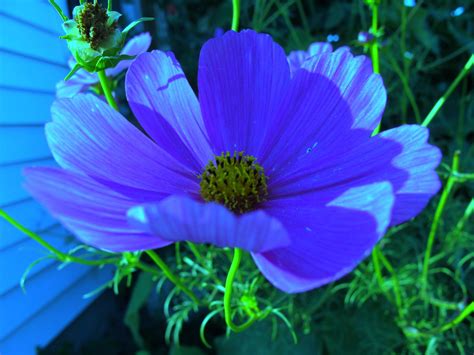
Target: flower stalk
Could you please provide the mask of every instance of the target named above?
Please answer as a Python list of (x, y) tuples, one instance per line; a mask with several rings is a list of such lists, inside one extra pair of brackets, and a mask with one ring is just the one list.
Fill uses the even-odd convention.
[(58, 14), (61, 18), (63, 22), (67, 21), (68, 19), (68, 18), (64, 13), (60, 6), (54, 1), (56, 0), (49, 0), (49, 2), (54, 8)]
[[(379, 50), (377, 37), (378, 31), (378, 11), (379, 1), (375, 0), (369, 3), (372, 11), (372, 22), (371, 26), (370, 33), (374, 35), (374, 39), (370, 43), (369, 49), (372, 61), (373, 69), (374, 73), (380, 74)], [(372, 134), (375, 135), (380, 132), (381, 125), (381, 121)]]
[(451, 173), (448, 179), (435, 212), (428, 238), (427, 246), (425, 252), (423, 266), (421, 280), (422, 294), (426, 294), (428, 283), (428, 278), (430, 259), (435, 237), (438, 228), (439, 222), (443, 213), (444, 209), (451, 191), (453, 187), (456, 182), (456, 177), (458, 173), (459, 167), (459, 161), (460, 151), (456, 151), (454, 154), (451, 171)]
[[(72, 262), (90, 266), (101, 266), (107, 264), (115, 264), (121, 259), (118, 257), (113, 257), (93, 260), (80, 258), (63, 252), (56, 248), (45, 240), (40, 236), (22, 225), (10, 216), (4, 211), (0, 209), (0, 217), (4, 219), (13, 226), (34, 240), (56, 256), (58, 260), (64, 263)], [(151, 250), (146, 252), (150, 257), (168, 278), (171, 281), (182, 291), (190, 297), (196, 304), (200, 303), (198, 299), (182, 282), (179, 278), (175, 276), (161, 258), (153, 251)], [(154, 275), (159, 275), (158, 270), (136, 259), (131, 266), (137, 268)]]
[(37, 242), (45, 248), (56, 256), (60, 261), (64, 263), (73, 262), (85, 265), (94, 266), (98, 266), (106, 264), (116, 263), (120, 259), (116, 257), (102, 259), (92, 260), (80, 258), (74, 256), (63, 252), (53, 246), (49, 243), (45, 241), (42, 237), (25, 227), (15, 220), (4, 211), (0, 209), (0, 217), (4, 219), (13, 226)]
[[(374, 73), (380, 74), (379, 52), (377, 40), (378, 24), (378, 1), (371, 1), (369, 5), (372, 11), (372, 22), (370, 32), (374, 35), (374, 39), (370, 43), (369, 51), (371, 56), (373, 69)], [(384, 292), (383, 278), (379, 256), (383, 255), (378, 245), (376, 245), (372, 253), (372, 260), (376, 277), (376, 279), (380, 289)], [(381, 126), (380, 122), (372, 134), (375, 135), (379, 133)], [(389, 298), (388, 293), (386, 298)]]
[(147, 250), (146, 253), (155, 263), (163, 272), (170, 281), (175, 284), (177, 288), (187, 295), (198, 305), (200, 304), (200, 301), (192, 291), (184, 285), (180, 278), (173, 274), (171, 270), (161, 258), (157, 253), (152, 250)]
[(474, 65), (474, 54), (471, 54), (469, 59), (463, 68), (455, 79), (448, 88), (445, 94), (439, 99), (431, 110), (426, 117), (422, 123), (422, 126), (428, 126), (440, 110), (448, 98), (464, 78), (467, 75)]
[(463, 321), (466, 318), (473, 313), (474, 313), (474, 302), (471, 302), (458, 316), (451, 321), (442, 326), (439, 330), (440, 332), (444, 332), (448, 330), (453, 328)]
[(378, 74), (380, 73), (379, 52), (378, 44), (376, 38), (377, 38), (378, 28), (378, 3), (374, 1), (375, 2), (371, 5), (372, 11), (372, 21), (371, 28), (370, 32), (374, 35), (374, 41), (371, 42), (370, 46), (370, 50), (372, 61), (374, 72)]
[(237, 332), (242, 332), (253, 324), (258, 318), (258, 317), (254, 315), (249, 318), (246, 322), (240, 325), (233, 323), (232, 317), (231, 302), (232, 296), (233, 282), (237, 273), (241, 261), (242, 255), (242, 250), (239, 248), (235, 248), (233, 257), (231, 265), (227, 276), (225, 285), (224, 302), (224, 310), (225, 320), (227, 325), (232, 331)]
[(240, 15), (240, 0), (232, 0), (233, 9), (232, 24), (231, 28), (232, 30), (237, 32), (238, 31)]
[(111, 91), (110, 86), (109, 80), (106, 75), (105, 70), (101, 70), (97, 72), (103, 92), (109, 105), (117, 111), (119, 110), (116, 102)]

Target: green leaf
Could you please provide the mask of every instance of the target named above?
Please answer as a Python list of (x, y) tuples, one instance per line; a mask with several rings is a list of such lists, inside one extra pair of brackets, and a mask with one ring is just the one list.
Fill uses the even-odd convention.
[(151, 17), (144, 17), (134, 21), (127, 26), (122, 32), (123, 36), (127, 36), (129, 31), (139, 24), (146, 21), (152, 21), (155, 19)]
[(53, 0), (49, 0), (49, 2), (54, 8), (59, 15), (63, 21), (64, 22), (68, 20), (68, 18), (64, 13), (60, 6)]
[(112, 26), (115, 22), (117, 22), (122, 15), (118, 12), (114, 11), (108, 11), (107, 13), (108, 17), (107, 24), (108, 26)]
[(24, 272), (20, 280), (20, 286), (23, 292), (26, 293), (25, 283), (28, 275), (31, 270), (38, 264), (48, 259), (55, 259), (55, 256), (53, 255), (49, 255), (39, 258), (31, 263)]
[(125, 325), (129, 328), (136, 343), (139, 348), (143, 349), (146, 347), (145, 342), (140, 333), (140, 310), (147, 301), (150, 294), (153, 288), (154, 283), (151, 275), (147, 273), (140, 273), (140, 274), (134, 287), (132, 293), (124, 318)]
[(115, 67), (120, 61), (125, 60), (130, 60), (135, 58), (137, 56), (123, 55), (119, 55), (117, 56), (101, 56), (96, 63), (94, 71), (98, 71), (106, 69)]

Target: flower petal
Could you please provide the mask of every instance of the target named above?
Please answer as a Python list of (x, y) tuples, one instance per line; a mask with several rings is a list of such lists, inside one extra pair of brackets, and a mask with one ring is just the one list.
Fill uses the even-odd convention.
[(427, 143), (428, 135), (428, 129), (417, 125), (407, 125), (386, 131), (345, 152), (336, 151), (331, 155), (320, 154), (316, 151), (308, 154), (314, 154), (314, 158), (308, 156), (307, 160), (302, 159), (290, 169), (269, 181), (269, 190), (272, 198), (278, 198), (312, 192), (319, 192), (320, 196), (329, 187), (342, 186), (358, 186), (376, 182), (387, 181), (391, 183), (396, 197), (391, 224), (395, 225), (405, 221), (415, 216), (425, 207), (429, 200), (440, 189), (440, 182), (435, 170), (442, 158), (439, 149)]
[(171, 52), (154, 51), (150, 53), (145, 53), (136, 58), (127, 73), (126, 80), (126, 86), (127, 98), (132, 110), (142, 126), (155, 141), (159, 145), (178, 160), (193, 167), (198, 173), (213, 156), (206, 135), (198, 101), (179, 64)]
[(324, 53), (307, 60), (292, 80), (284, 101), (282, 102), (271, 133), (266, 141), (260, 157), (262, 162), (276, 170), (286, 168), (317, 146), (319, 150), (333, 151), (342, 147), (349, 149), (358, 143), (363, 138), (369, 137), (381, 118), (386, 103), (386, 95), (381, 76), (373, 73), (370, 61), (366, 56), (353, 57), (346, 47), (331, 53)]
[(371, 132), (376, 128), (379, 123), (385, 108), (386, 100), (386, 92), (382, 78), (379, 74), (374, 73), (371, 60), (366, 56), (353, 57), (348, 47), (342, 47), (325, 57), (321, 56), (315, 56), (304, 63), (302, 69), (311, 73), (318, 73), (330, 79), (339, 88), (343, 98), (349, 105), (353, 118), (352, 128), (359, 128), (366, 129)]
[[(137, 56), (147, 51), (151, 44), (152, 39), (150, 33), (146, 32), (133, 37), (126, 43), (121, 52), (124, 55)], [(133, 60), (122, 60), (113, 68), (106, 69), (107, 76), (111, 76), (115, 77), (130, 66)]]
[(25, 188), (37, 199), (46, 206), (49, 211), (83, 242), (98, 248), (114, 251), (130, 251), (162, 247), (170, 243), (157, 237), (142, 232), (129, 226), (126, 216), (127, 210), (137, 202), (118, 194), (90, 178), (60, 169), (54, 168), (29, 168), (24, 171), (26, 179)]
[(139, 189), (168, 194), (186, 191), (190, 193), (196, 193), (199, 189), (195, 173), (184, 167), (171, 157), (117, 112), (105, 103), (92, 95), (85, 95), (81, 94), (71, 99), (57, 100), (52, 107), (53, 122), (46, 124), (46, 132), (49, 145), (56, 160), (62, 167), (92, 176), (92, 177)]
[(332, 52), (333, 50), (332, 45), (327, 42), (313, 42), (306, 51), (302, 50), (293, 51), (289, 53), (288, 57), (288, 61), (290, 66), (290, 70), (293, 76), (296, 71), (301, 68), (301, 67), (306, 60), (312, 56), (327, 52)]
[(278, 105), (284, 95), (290, 79), (288, 63), (283, 49), (273, 41), (269, 35), (259, 34), (249, 29), (238, 33), (230, 31), (219, 37), (210, 40), (204, 44), (200, 53), (198, 78), (199, 94), (199, 99), (204, 120), (214, 151), (217, 155), (227, 151), (244, 151), (249, 154), (258, 156), (258, 151), (266, 132), (271, 125)]
[(394, 187), (396, 195), (396, 199), (392, 217), (391, 225), (396, 225), (406, 221), (414, 217), (422, 211), (426, 206), (428, 202), (440, 189), (441, 183), (435, 169), (440, 164), (442, 156), (441, 151), (436, 147), (428, 144), (429, 131), (428, 128), (416, 125), (406, 125), (385, 131), (379, 134), (381, 138), (397, 142), (403, 146), (402, 152), (395, 157), (391, 162), (393, 166), (406, 173), (408, 177), (404, 178), (402, 174), (389, 175), (389, 180)]
[(61, 98), (69, 98), (73, 97), (79, 93), (87, 91), (90, 85), (84, 83), (79, 80), (76, 80), (74, 77), (66, 81), (62, 80), (56, 84), (56, 98), (60, 99)]
[(224, 206), (213, 203), (202, 203), (186, 197), (176, 196), (171, 196), (158, 203), (133, 207), (129, 212), (130, 223), (134, 226), (163, 239), (171, 241), (189, 241), (197, 243), (209, 243), (221, 247), (236, 247), (255, 252), (262, 252), (288, 245), (289, 241), (286, 231), (278, 220), (268, 216), (264, 211), (255, 211), (238, 216), (227, 210)]
[(266, 278), (276, 287), (285, 292), (292, 293), (310, 290), (336, 280), (353, 270), (369, 253), (383, 235), (390, 221), (390, 216), (394, 198), (390, 184), (386, 182), (351, 188), (335, 198), (324, 206), (318, 205), (315, 195), (308, 195), (304, 198), (295, 198), (273, 201), (268, 204), (267, 213), (281, 220), (290, 234), (291, 244), (287, 247), (269, 251), (260, 254), (254, 253), (253, 257), (258, 267)]

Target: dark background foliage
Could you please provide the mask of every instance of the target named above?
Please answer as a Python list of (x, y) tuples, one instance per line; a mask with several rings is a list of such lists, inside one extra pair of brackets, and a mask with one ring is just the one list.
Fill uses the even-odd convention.
[[(223, 319), (213, 319), (206, 329), (206, 338), (214, 347), (210, 350), (204, 347), (199, 338), (199, 327), (207, 312), (201, 311), (189, 314), (180, 333), (181, 347), (165, 343), (166, 321), (162, 309), (169, 285), (155, 293), (149, 279), (139, 278), (129, 287), (123, 285), (117, 297), (107, 290), (96, 303), (47, 348), (41, 354), (203, 354), (422, 354), (472, 354), (474, 350), (474, 322), (469, 317), (452, 330), (441, 332), (433, 331), (456, 317), (474, 297), (474, 275), (473, 270), (474, 230), (468, 205), (472, 198), (474, 186), (471, 179), (456, 184), (447, 203), (437, 234), (433, 254), (436, 262), (430, 277), (429, 297), (420, 298), (419, 277), (427, 239), (439, 197), (435, 198), (424, 212), (413, 221), (391, 230), (382, 242), (382, 250), (394, 267), (403, 294), (402, 323), (393, 304), (384, 294), (394, 288), (388, 272), (384, 270), (387, 290), (380, 290), (375, 279), (373, 266), (370, 259), (363, 263), (349, 276), (332, 285), (292, 298), (286, 312), (299, 339), (296, 346), (284, 322), (263, 321), (244, 332), (226, 338)], [(416, 7), (405, 7), (402, 1), (381, 0), (380, 11), (381, 72), (388, 92), (388, 102), (381, 129), (386, 129), (407, 123), (420, 123), (449, 86), (474, 51), (474, 1), (419, 0)], [(357, 41), (359, 31), (369, 31), (371, 18), (370, 8), (362, 1), (262, 0), (242, 2), (241, 27), (269, 33), (288, 51), (307, 48), (311, 42), (332, 40), (335, 47), (350, 45), (355, 53), (363, 54), (367, 48)], [(145, 23), (142, 29), (153, 33), (153, 48), (174, 51), (195, 89), (199, 51), (202, 44), (220, 29), (229, 30), (232, 7), (231, 1), (167, 0), (142, 0), (138, 7), (143, 15), (155, 17), (155, 22)], [(474, 122), (473, 77), (471, 72), (459, 85), (430, 125), (431, 142), (442, 149), (444, 158), (439, 172), (445, 183), (454, 152), (460, 150), (460, 170), (466, 173), (474, 173)], [(125, 13), (127, 22), (133, 19), (126, 9), (139, 2), (122, 0), (113, 5)], [(166, 250), (168, 254), (173, 261), (173, 250)]]

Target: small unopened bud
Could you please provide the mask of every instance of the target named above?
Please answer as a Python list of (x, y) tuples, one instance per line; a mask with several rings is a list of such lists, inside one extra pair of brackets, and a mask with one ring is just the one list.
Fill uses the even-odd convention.
[(67, 40), (69, 49), (79, 66), (91, 72), (105, 69), (111, 63), (103, 63), (100, 57), (113, 57), (118, 56), (124, 44), (125, 37), (119, 29), (117, 22), (121, 14), (114, 11), (109, 11), (101, 7), (99, 2), (90, 3), (86, 1), (84, 4), (75, 7), (73, 11), (73, 19), (64, 22), (63, 27), (66, 33), (63, 38)]
[(361, 31), (358, 35), (358, 42), (362, 44), (366, 44), (372, 42), (374, 39), (375, 38), (373, 34), (369, 33), (370, 32)]
[(96, 72), (114, 67), (122, 60), (126, 60), (133, 59), (133, 56), (120, 54), (129, 31), (140, 22), (154, 20), (151, 18), (142, 18), (131, 23), (121, 32), (118, 27), (118, 20), (121, 16), (120, 13), (111, 10), (111, 1), (106, 9), (102, 7), (98, 1), (91, 2), (85, 1), (80, 1), (80, 5), (73, 8), (73, 19), (68, 19), (64, 13), (54, 0), (49, 0), (63, 20), (63, 28), (66, 34), (60, 38), (66, 39), (70, 51), (77, 63), (76, 65), (68, 75), (66, 80), (70, 77), (78, 70), (82, 68), (90, 72)]

